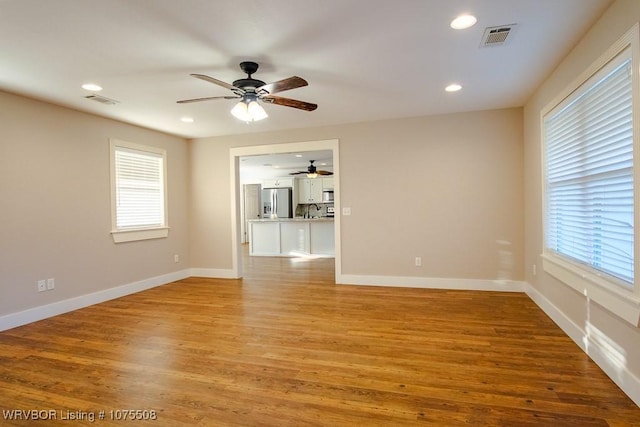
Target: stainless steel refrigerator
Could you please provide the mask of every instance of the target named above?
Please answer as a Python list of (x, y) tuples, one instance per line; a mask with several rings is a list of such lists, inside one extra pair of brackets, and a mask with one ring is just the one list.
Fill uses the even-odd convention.
[(292, 188), (266, 188), (262, 190), (263, 212), (263, 218), (293, 218), (292, 195)]

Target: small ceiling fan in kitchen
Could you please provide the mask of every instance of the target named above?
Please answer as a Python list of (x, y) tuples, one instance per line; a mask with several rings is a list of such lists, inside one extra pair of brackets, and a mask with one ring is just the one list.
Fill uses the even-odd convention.
[(238, 99), (239, 101), (230, 112), (237, 118), (247, 122), (261, 120), (269, 116), (258, 101), (265, 103), (285, 106), (307, 111), (314, 111), (318, 106), (313, 103), (272, 95), (276, 93), (306, 86), (308, 82), (300, 77), (294, 76), (267, 84), (263, 81), (252, 78), (259, 66), (256, 62), (245, 61), (240, 63), (241, 70), (247, 74), (246, 78), (235, 80), (232, 84), (201, 74), (189, 74), (194, 77), (225, 88), (231, 90), (234, 95), (209, 97), (181, 100), (176, 102), (181, 104), (220, 99)]
[(310, 178), (314, 178), (318, 176), (319, 175), (333, 175), (333, 172), (322, 170), (317, 170), (316, 166), (314, 164), (315, 160), (309, 160), (310, 164), (307, 169), (306, 171), (299, 171), (290, 173), (290, 175), (294, 175), (305, 174)]

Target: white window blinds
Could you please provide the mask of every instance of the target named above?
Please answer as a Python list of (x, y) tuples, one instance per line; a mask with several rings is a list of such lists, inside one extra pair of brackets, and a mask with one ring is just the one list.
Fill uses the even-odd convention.
[(114, 155), (116, 229), (121, 230), (160, 227), (165, 226), (164, 153), (139, 150), (116, 145)]
[(634, 280), (634, 206), (631, 51), (627, 49), (588, 80), (569, 97), (544, 117), (546, 208), (545, 244), (547, 249), (621, 280), (623, 285), (632, 287)]

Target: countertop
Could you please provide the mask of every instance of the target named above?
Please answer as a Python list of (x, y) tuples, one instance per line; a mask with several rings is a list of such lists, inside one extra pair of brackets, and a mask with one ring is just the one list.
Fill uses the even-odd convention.
[(304, 218), (299, 217), (295, 218), (285, 218), (269, 219), (271, 218), (255, 219), (249, 220), (249, 222), (334, 222), (334, 218), (327, 217), (313, 218)]

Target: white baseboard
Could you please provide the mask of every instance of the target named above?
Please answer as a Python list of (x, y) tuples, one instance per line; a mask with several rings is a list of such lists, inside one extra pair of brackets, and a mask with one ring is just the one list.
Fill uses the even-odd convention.
[(340, 275), (337, 279), (337, 284), (352, 285), (401, 287), (458, 290), (494, 291), (515, 292), (524, 292), (524, 283), (519, 281), (503, 280), (463, 279), (415, 277), (407, 276), (381, 276), (359, 275)]
[(619, 355), (613, 354), (611, 350), (601, 344), (597, 337), (592, 337), (589, 332), (575, 323), (545, 297), (529, 284), (525, 283), (524, 289), (526, 294), (561, 328), (624, 392), (634, 403), (640, 407), (640, 379), (627, 369), (626, 365)]
[(190, 276), (195, 277), (214, 278), (231, 279), (235, 279), (239, 278), (235, 272), (231, 269), (221, 269), (199, 268), (190, 268)]
[(186, 278), (190, 276), (190, 271), (186, 269), (115, 287), (45, 305), (2, 316), (0, 318), (0, 331), (6, 330), (51, 317), (103, 302), (152, 288)]

